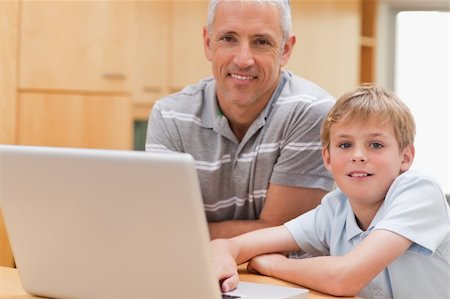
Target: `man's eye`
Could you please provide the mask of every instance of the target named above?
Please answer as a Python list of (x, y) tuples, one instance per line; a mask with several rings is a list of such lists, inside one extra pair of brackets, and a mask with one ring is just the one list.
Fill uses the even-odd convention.
[(226, 42), (230, 42), (234, 41), (234, 38), (230, 36), (224, 36), (220, 38), (220, 40)]
[(264, 46), (267, 45), (271, 45), (271, 44), (268, 40), (264, 39), (259, 39), (254, 42), (258, 45)]
[(337, 147), (344, 149), (350, 148), (351, 146), (351, 144), (349, 143), (342, 143)]
[(370, 144), (370, 148), (371, 147), (375, 149), (379, 149), (383, 147), (383, 146), (382, 144), (377, 142), (374, 142)]

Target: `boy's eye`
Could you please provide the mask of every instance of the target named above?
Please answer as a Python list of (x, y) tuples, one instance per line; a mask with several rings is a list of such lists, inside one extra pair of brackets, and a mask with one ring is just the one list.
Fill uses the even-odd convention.
[(351, 147), (351, 144), (349, 143), (340, 143), (338, 147), (342, 149), (347, 149)]
[(382, 144), (377, 142), (374, 142), (370, 144), (370, 148), (371, 147), (375, 149), (379, 149), (383, 147), (383, 146)]

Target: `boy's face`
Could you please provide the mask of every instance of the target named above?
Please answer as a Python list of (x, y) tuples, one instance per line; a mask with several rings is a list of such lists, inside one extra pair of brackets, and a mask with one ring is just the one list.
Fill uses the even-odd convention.
[(414, 156), (414, 148), (412, 144), (400, 152), (392, 125), (386, 122), (382, 123), (373, 120), (366, 122), (348, 123), (340, 121), (332, 125), (330, 132), (330, 147), (322, 152), (325, 165), (329, 171), (331, 171), (338, 186), (348, 197), (353, 203), (366, 204), (372, 204), (381, 203), (394, 180), (401, 173), (407, 170), (411, 166)]

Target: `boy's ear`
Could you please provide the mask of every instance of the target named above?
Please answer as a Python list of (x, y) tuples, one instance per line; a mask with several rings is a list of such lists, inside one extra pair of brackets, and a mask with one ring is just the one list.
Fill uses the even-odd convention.
[(330, 158), (330, 154), (328, 148), (322, 148), (322, 156), (324, 164), (327, 170), (331, 171)]
[(400, 169), (401, 173), (402, 173), (408, 170), (411, 166), (413, 162), (415, 154), (415, 149), (414, 144), (410, 144), (404, 149), (402, 154), (403, 156), (402, 163), (401, 161)]

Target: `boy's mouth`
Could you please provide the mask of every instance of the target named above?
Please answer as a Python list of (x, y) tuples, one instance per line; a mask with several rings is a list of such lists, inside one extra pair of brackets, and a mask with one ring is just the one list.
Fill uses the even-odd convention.
[(372, 176), (373, 174), (368, 173), (364, 172), (353, 172), (347, 175), (354, 178), (365, 177)]

